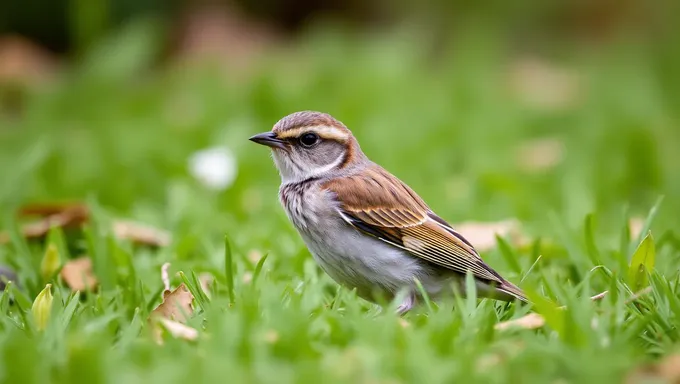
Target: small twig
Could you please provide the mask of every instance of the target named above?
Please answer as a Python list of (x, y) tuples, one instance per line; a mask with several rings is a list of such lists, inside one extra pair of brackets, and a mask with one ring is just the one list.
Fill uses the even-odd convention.
[(593, 301), (598, 301), (604, 298), (609, 292), (607, 289), (606, 291), (604, 291), (591, 297), (590, 299)]
[[(607, 295), (609, 291), (607, 290), (595, 295), (590, 297), (591, 301), (598, 301), (602, 299)], [(565, 305), (558, 307), (558, 309), (565, 309), (568, 307)]]

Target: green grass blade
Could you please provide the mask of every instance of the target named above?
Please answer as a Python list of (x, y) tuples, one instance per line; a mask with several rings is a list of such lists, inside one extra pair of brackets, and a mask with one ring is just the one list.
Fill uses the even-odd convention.
[(224, 240), (225, 252), (224, 256), (225, 262), (225, 276), (228, 294), (229, 300), (231, 305), (233, 305), (235, 301), (234, 282), (234, 268), (232, 251), (229, 239), (227, 235), (225, 235)]
[(600, 265), (602, 264), (599, 251), (595, 242), (594, 235), (594, 214), (588, 214), (585, 221), (584, 230), (587, 254), (589, 258), (593, 265)]
[(641, 243), (646, 236), (649, 231), (654, 220), (658, 214), (660, 206), (663, 202), (664, 198), (663, 194), (657, 198), (655, 203), (650, 210), (646, 218), (643, 226), (636, 240), (636, 243)]
[(195, 301), (198, 305), (200, 307), (201, 311), (205, 311), (206, 303), (202, 297), (206, 294), (198, 291), (201, 289), (199, 283), (197, 287), (194, 283), (190, 281), (184, 272), (180, 271), (179, 274), (180, 278), (192, 295)]
[(62, 325), (61, 329), (62, 333), (66, 331), (79, 305), (80, 301), (80, 292), (75, 292), (70, 298), (68, 303), (64, 309), (61, 315)]
[(496, 234), (495, 237), (500, 250), (501, 254), (508, 265), (515, 274), (521, 275), (522, 269), (516, 254), (509, 245), (506, 240)]
[(207, 294), (203, 289), (203, 287), (196, 273), (192, 269), (191, 273), (193, 286), (194, 285), (196, 288), (196, 290), (201, 299), (204, 303), (204, 306), (210, 303), (210, 299)]
[(256, 286), (256, 284), (261, 273), (265, 262), (269, 255), (270, 254), (266, 253), (259, 260), (253, 273), (253, 277), (252, 282), (253, 286)]
[(139, 307), (135, 308), (133, 317), (130, 323), (127, 327), (123, 328), (119, 339), (116, 345), (119, 349), (124, 350), (131, 344), (132, 344), (139, 335), (142, 329), (143, 323)]
[(432, 303), (428, 293), (427, 292), (423, 286), (419, 279), (416, 278), (415, 281), (416, 287), (422, 298), (428, 311), (428, 313), (433, 313), (434, 311)]
[(636, 292), (648, 285), (648, 274), (653, 271), (655, 263), (655, 248), (653, 238), (651, 232), (649, 232), (639, 245), (632, 257), (630, 265), (628, 269), (628, 283), (633, 291)]
[(529, 289), (528, 288), (525, 292), (533, 304), (536, 311), (543, 316), (547, 325), (555, 331), (563, 338), (565, 335), (565, 318), (564, 311), (558, 307), (558, 305)]

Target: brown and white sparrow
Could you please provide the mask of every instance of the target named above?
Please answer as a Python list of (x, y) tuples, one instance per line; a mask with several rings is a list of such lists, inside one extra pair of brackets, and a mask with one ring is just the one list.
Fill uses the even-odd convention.
[(400, 291), (407, 292), (396, 312), (403, 314), (412, 308), (420, 296), (416, 283), (417, 278), (432, 299), (453, 292), (453, 285), (464, 294), (466, 272), (473, 275), (479, 295), (506, 301), (517, 299), (527, 302), (527, 298), (519, 288), (506, 280), (484, 262), (469, 242), (429, 208), (427, 204), (406, 184), (366, 157), (349, 128), (328, 114), (304, 110), (287, 116), (276, 123), (271, 131), (253, 136), (249, 140), (270, 147), (282, 181), (279, 192), (280, 200), (288, 216), (321, 268), (338, 283), (357, 290), (359, 297), (375, 302), (379, 294), (392, 301)]

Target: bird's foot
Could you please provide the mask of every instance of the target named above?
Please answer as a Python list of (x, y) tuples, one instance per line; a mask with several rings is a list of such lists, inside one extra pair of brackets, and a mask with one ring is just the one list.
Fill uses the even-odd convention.
[(405, 314), (411, 310), (414, 306), (416, 301), (415, 294), (411, 292), (409, 292), (400, 305), (397, 307), (396, 312), (399, 316), (401, 316)]

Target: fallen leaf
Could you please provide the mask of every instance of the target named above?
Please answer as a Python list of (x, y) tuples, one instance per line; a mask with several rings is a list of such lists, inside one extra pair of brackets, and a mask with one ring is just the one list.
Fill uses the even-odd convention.
[(665, 358), (658, 363), (641, 366), (632, 371), (628, 376), (625, 381), (627, 384), (650, 383), (654, 382), (675, 383), (680, 383), (680, 354), (674, 354)]
[[(42, 218), (22, 226), (22, 235), (29, 240), (44, 238), (52, 227), (68, 228), (79, 227), (90, 220), (90, 211), (85, 205), (77, 203), (69, 204), (33, 204), (22, 207), (19, 211), (19, 216), (26, 217), (37, 216)], [(145, 225), (126, 220), (114, 220), (113, 225), (114, 235), (119, 239), (129, 240), (137, 244), (160, 247), (170, 244), (170, 235), (165, 231)], [(8, 243), (10, 239), (9, 233), (0, 232), (0, 244)]]
[(69, 260), (62, 268), (60, 274), (65, 283), (74, 291), (93, 291), (99, 283), (93, 273), (93, 269), (92, 260), (88, 257), (80, 257), (80, 258)]
[(51, 80), (56, 72), (57, 60), (46, 50), (27, 39), (13, 35), (0, 37), (0, 83), (15, 83), (31, 85), (45, 81)]
[(505, 330), (511, 328), (516, 327), (524, 329), (536, 329), (542, 327), (545, 323), (545, 319), (540, 314), (536, 313), (531, 313), (517, 319), (502, 322), (495, 325), (495, 329), (500, 330)]
[(162, 302), (151, 312), (148, 321), (152, 327), (152, 335), (155, 341), (159, 344), (163, 344), (162, 333), (163, 327), (176, 337), (180, 337), (190, 340), (198, 336), (192, 336), (191, 327), (181, 327), (176, 324), (183, 325), (193, 313), (193, 309), (192, 302), (194, 298), (188, 288), (182, 283), (178, 287), (171, 291), (168, 270), (171, 264), (166, 262), (161, 266), (161, 277), (164, 287)]
[(185, 285), (182, 283), (174, 291), (165, 290), (163, 293), (163, 302), (151, 312), (151, 317), (157, 316), (181, 322), (185, 322), (193, 312), (193, 305), (192, 307), (193, 296)]
[(562, 162), (564, 155), (564, 147), (562, 142), (554, 138), (544, 138), (524, 142), (517, 147), (516, 152), (516, 161), (518, 165), (522, 170), (532, 172), (542, 172), (553, 168)]
[[(32, 215), (42, 216), (43, 218), (37, 221), (27, 224), (22, 227), (22, 232), (23, 236), (29, 239), (37, 239), (46, 236), (49, 231), (52, 227), (57, 227), (66, 228), (79, 226), (86, 222), (89, 218), (89, 212), (86, 206), (78, 204), (55, 205), (30, 205), (22, 208), (19, 212), (20, 216), (34, 216)], [(0, 244), (7, 243), (11, 240), (7, 233), (4, 232), (0, 234)]]
[(25, 205), (19, 209), (19, 216), (36, 216), (43, 217), (61, 214), (67, 211), (73, 211), (80, 212), (82, 217), (86, 218), (89, 217), (89, 212), (86, 206), (82, 204), (73, 202), (75, 203), (36, 203)]
[[(197, 330), (191, 327), (176, 321), (171, 320), (164, 318), (158, 318), (158, 323), (174, 337), (179, 338), (190, 341), (196, 340), (199, 334)], [(156, 337), (156, 342), (161, 345), (164, 343), (162, 337)]]
[(124, 239), (129, 240), (135, 243), (152, 246), (160, 247), (169, 245), (170, 241), (170, 236), (168, 232), (156, 228), (131, 221), (122, 220), (118, 220), (113, 223), (113, 229), (115, 236), (119, 239)]
[(509, 236), (512, 243), (516, 245), (522, 245), (528, 242), (526, 238), (520, 231), (520, 225), (518, 221), (514, 219), (509, 219), (496, 222), (464, 222), (453, 226), (455, 230), (466, 238), (477, 250), (481, 252), (490, 250), (496, 248), (496, 235), (503, 237)]
[[(152, 311), (148, 320), (152, 328), (152, 334), (153, 338), (159, 345), (163, 344), (162, 332), (165, 327), (173, 336), (178, 337), (172, 331), (188, 333), (186, 329), (180, 329), (174, 323), (182, 324), (186, 322), (193, 312), (193, 305), (192, 307), (193, 296), (182, 282), (175, 290), (171, 291), (167, 289), (163, 292), (163, 300), (161, 304)], [(171, 321), (169, 324), (166, 320)]]

